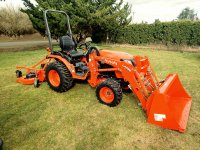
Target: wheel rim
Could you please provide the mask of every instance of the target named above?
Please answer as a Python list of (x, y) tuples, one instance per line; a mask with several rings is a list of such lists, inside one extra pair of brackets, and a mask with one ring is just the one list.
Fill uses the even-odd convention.
[(100, 89), (100, 98), (106, 103), (111, 103), (114, 99), (114, 95), (113, 91), (109, 88), (108, 87), (104, 87)]
[(60, 77), (56, 70), (50, 70), (48, 74), (49, 81), (53, 86), (58, 87), (60, 84)]

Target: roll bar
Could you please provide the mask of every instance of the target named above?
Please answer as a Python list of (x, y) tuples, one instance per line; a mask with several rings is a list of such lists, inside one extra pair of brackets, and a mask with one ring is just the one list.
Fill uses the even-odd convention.
[(48, 18), (47, 17), (47, 13), (53, 13), (51, 12), (61, 13), (65, 15), (66, 15), (68, 29), (69, 35), (72, 39), (72, 33), (70, 24), (69, 19), (69, 17), (65, 11), (53, 10), (46, 10), (42, 13), (44, 14), (44, 18), (46, 30), (46, 35), (47, 33), (49, 43), (49, 47), (51, 51), (52, 54), (53, 50), (53, 46), (52, 44), (51, 33), (49, 27)]

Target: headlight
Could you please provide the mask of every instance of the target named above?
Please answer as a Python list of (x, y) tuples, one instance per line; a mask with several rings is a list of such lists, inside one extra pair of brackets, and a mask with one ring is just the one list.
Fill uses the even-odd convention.
[(124, 62), (128, 63), (132, 65), (132, 64), (131, 60), (124, 60)]

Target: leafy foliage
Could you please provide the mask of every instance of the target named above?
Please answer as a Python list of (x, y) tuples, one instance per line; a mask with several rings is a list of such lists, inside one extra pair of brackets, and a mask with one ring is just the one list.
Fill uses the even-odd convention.
[(157, 22), (153, 24), (136, 24), (130, 25), (124, 28), (119, 32), (117, 42), (124, 43), (134, 44), (155, 43), (168, 45), (172, 44), (183, 45), (200, 45), (200, 21), (175, 21), (173, 22), (167, 22), (161, 23), (163, 22)]
[(185, 7), (179, 15), (178, 18), (180, 20), (186, 19), (191, 20), (196, 20), (197, 16), (197, 15), (194, 10), (195, 9), (189, 9), (191, 8), (187, 7), (186, 8)]
[[(46, 0), (36, 0), (37, 5), (33, 5), (29, 0), (23, 0), (24, 4), (26, 8), (21, 10), (26, 13), (27, 13), (29, 17), (33, 24), (34, 28), (38, 31), (43, 35), (45, 34), (45, 28), (43, 18), (43, 11), (47, 9), (52, 9), (63, 10), (67, 12), (71, 20), (70, 19), (72, 30), (75, 34), (79, 34), (80, 38), (83, 35), (87, 36), (92, 34), (93, 41), (96, 42), (105, 41), (108, 33), (109, 39), (114, 40), (118, 32), (118, 29), (130, 23), (132, 18), (128, 16), (131, 12), (129, 4), (123, 4), (123, 0), (118, 1), (116, 0), (106, 0), (108, 1), (100, 0), (50, 0), (52, 1)], [(49, 15), (50, 28), (53, 36), (56, 38), (65, 34), (65, 28), (66, 20), (63, 16), (54, 13)]]
[(35, 32), (35, 31), (32, 26), (31, 22), (26, 14), (22, 13), (19, 9), (14, 7), (15, 6), (10, 5), (6, 7), (1, 7), (0, 10), (0, 34), (2, 34), (6, 35), (10, 37), (15, 36), (15, 37), (18, 36), (26, 34), (30, 34)]

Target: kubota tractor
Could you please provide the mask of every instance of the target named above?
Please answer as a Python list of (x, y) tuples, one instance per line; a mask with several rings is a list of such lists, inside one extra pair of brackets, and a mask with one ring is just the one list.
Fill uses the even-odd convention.
[[(148, 117), (148, 122), (162, 127), (179, 131), (184, 132), (186, 128), (190, 109), (192, 100), (183, 87), (179, 79), (177, 74), (169, 74), (164, 81), (159, 82), (153, 70), (147, 57), (135, 56), (122, 52), (118, 52), (110, 50), (99, 50), (98, 48), (91, 46), (87, 43), (80, 45), (85, 47), (79, 52), (73, 39), (68, 15), (64, 11), (46, 10), (44, 13), (44, 17), (49, 43), (49, 48), (47, 48), (49, 54), (43, 59), (35, 65), (31, 67), (19, 66), (15, 67), (18, 69), (27, 69), (25, 77), (20, 70), (16, 71), (17, 78), (16, 81), (25, 84), (34, 84), (37, 88), (41, 82), (47, 81), (50, 88), (57, 92), (65, 92), (74, 86), (75, 82), (75, 79), (82, 80), (87, 80), (90, 85), (91, 86), (96, 88), (96, 96), (99, 101), (104, 104), (112, 107), (118, 105), (122, 99), (122, 89), (130, 89), (137, 97)], [(58, 51), (54, 50), (52, 44), (50, 31), (47, 18), (47, 13), (61, 13), (66, 15), (68, 30), (67, 34), (60, 38), (60, 50)]]

